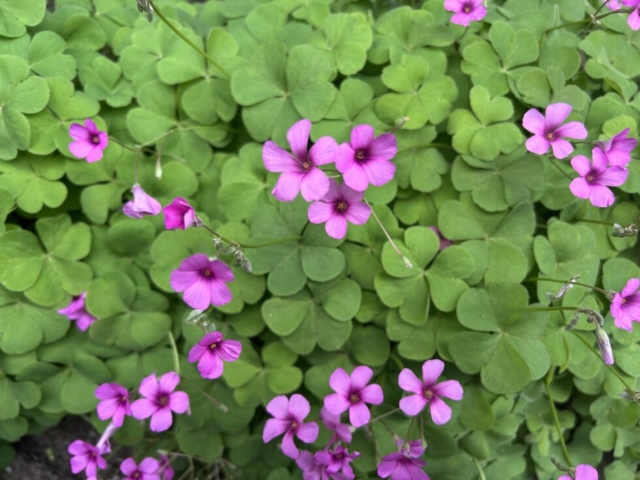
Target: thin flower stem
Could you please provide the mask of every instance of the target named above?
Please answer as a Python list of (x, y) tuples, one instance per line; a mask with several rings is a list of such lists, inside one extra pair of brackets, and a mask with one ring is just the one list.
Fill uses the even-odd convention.
[(245, 244), (236, 242), (221, 235), (206, 225), (202, 224), (201, 226), (214, 235), (220, 239), (225, 242), (233, 245), (237, 245), (244, 249), (251, 249), (260, 248), (277, 244), (284, 243), (292, 241), (300, 240), (302, 237), (298, 235), (296, 236), (290, 236), (277, 239), (258, 244)]
[(615, 226), (614, 225), (613, 223), (600, 221), (596, 220), (586, 219), (578, 218), (573, 219), (576, 221), (577, 221), (589, 223), (605, 225), (611, 227)]
[(122, 147), (131, 151), (135, 153), (137, 153), (141, 150), (139, 148), (137, 149), (128, 145), (123, 143), (116, 138), (112, 136), (109, 136), (109, 140), (114, 142)]
[(391, 435), (391, 436), (395, 436), (396, 435), (394, 431), (388, 426), (384, 420), (379, 420), (380, 422), (387, 430)]
[(566, 306), (552, 306), (550, 307), (536, 307), (530, 308), (528, 307), (520, 310), (524, 311), (574, 311), (579, 309), (582, 307)]
[(154, 11), (157, 15), (168, 27), (197, 52), (207, 60), (215, 67), (228, 79), (230, 79), (230, 74), (209, 55), (205, 52), (182, 33), (178, 29), (175, 25), (173, 25), (155, 5), (153, 0), (148, 0), (150, 4)]
[(557, 431), (563, 454), (565, 460), (570, 467), (573, 466), (566, 444), (563, 437), (562, 430), (560, 425), (558, 416), (553, 399), (551, 394), (550, 385), (553, 379), (554, 373), (554, 368), (551, 368), (547, 376), (545, 383), (545, 388), (549, 403), (552, 413), (553, 418)]
[(611, 1), (609, 0), (605, 0), (597, 9), (591, 16), (593, 18), (597, 17), (598, 13)]
[(400, 369), (400, 370), (404, 369), (404, 366), (402, 362), (396, 355), (392, 354), (390, 354), (390, 357), (396, 364)]
[(372, 207), (369, 202), (365, 198), (364, 202), (370, 207), (372, 215), (382, 230), (394, 250), (405, 264), (409, 268), (413, 268), (413, 266), (406, 256), (401, 252), (389, 234)]
[(580, 25), (591, 20), (591, 18), (585, 18), (583, 19), (578, 21), (572, 22), (565, 24), (559, 25), (546, 30), (544, 34), (554, 31), (558, 29), (571, 27), (574, 26)]
[(207, 399), (221, 410), (227, 414), (229, 410), (228, 406), (227, 406), (208, 394), (203, 390), (193, 381), (189, 379), (186, 379), (188, 383), (201, 393)]
[(480, 464), (477, 458), (474, 457), (473, 460), (477, 470), (478, 470), (479, 480), (487, 480), (481, 465)]
[(396, 408), (392, 410), (372, 419), (371, 419), (369, 423), (374, 423), (372, 422), (378, 421), (400, 411), (400, 408)]
[(174, 367), (177, 374), (180, 375), (180, 366), (179, 355), (175, 339), (171, 331), (169, 331), (168, 334), (169, 340), (173, 351)]
[(546, 281), (565, 284), (570, 283), (574, 285), (580, 286), (593, 289), (607, 295), (608, 293), (607, 291), (601, 288), (586, 284), (580, 282), (563, 280), (559, 279), (550, 278), (536, 277), (526, 279), (526, 281)]
[(573, 178), (560, 168), (560, 166), (555, 163), (554, 159), (550, 158), (549, 159), (551, 164), (559, 170), (564, 176), (570, 180), (573, 180)]
[(412, 416), (408, 427), (405, 436), (405, 440), (407, 440), (411, 437), (409, 437), (411, 429), (415, 420), (415, 416)]
[(420, 427), (420, 438), (423, 446), (426, 446), (427, 444), (424, 433), (424, 419), (422, 414), (419, 415)]

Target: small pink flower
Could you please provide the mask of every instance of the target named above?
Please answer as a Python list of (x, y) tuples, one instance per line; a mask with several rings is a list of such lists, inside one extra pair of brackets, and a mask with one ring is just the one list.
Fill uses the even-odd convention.
[(89, 314), (85, 307), (86, 293), (84, 291), (81, 295), (74, 297), (68, 306), (62, 309), (57, 310), (58, 314), (66, 316), (70, 321), (76, 321), (76, 325), (79, 330), (86, 331), (97, 319), (90, 314)]
[(185, 392), (179, 391), (174, 391), (180, 380), (179, 375), (174, 372), (169, 372), (162, 375), (159, 382), (154, 374), (143, 379), (140, 385), (139, 392), (145, 398), (137, 400), (131, 405), (133, 416), (137, 419), (144, 419), (151, 417), (150, 427), (152, 431), (157, 432), (165, 431), (170, 428), (173, 422), (172, 412), (179, 414), (184, 413), (189, 410), (189, 397)]
[(444, 7), (447, 11), (455, 12), (451, 19), (452, 23), (468, 27), (471, 21), (480, 21), (487, 15), (487, 9), (484, 4), (486, 0), (445, 0)]
[(444, 237), (441, 232), (437, 227), (433, 226), (428, 226), (429, 230), (430, 229), (438, 236), (439, 240), (439, 251), (441, 251), (447, 248), (453, 244), (454, 243), (450, 240)]
[(422, 367), (423, 377), (422, 382), (410, 369), (403, 369), (399, 376), (399, 386), (404, 390), (414, 394), (403, 398), (400, 402), (400, 408), (406, 415), (413, 416), (417, 415), (429, 404), (431, 416), (435, 424), (441, 425), (449, 421), (451, 417), (451, 408), (440, 397), (445, 397), (454, 400), (461, 400), (463, 396), (463, 389), (458, 381), (452, 380), (436, 383), (444, 368), (444, 364), (440, 359), (425, 361)]
[(233, 281), (235, 277), (230, 268), (220, 260), (211, 260), (204, 254), (194, 254), (183, 261), (178, 269), (173, 271), (170, 278), (170, 285), (177, 292), (184, 292), (183, 299), (190, 307), (200, 310), (205, 310), (212, 305), (219, 306), (229, 303), (232, 299), (232, 294), (226, 283)]
[(615, 293), (611, 305), (610, 310), (613, 317), (615, 326), (632, 332), (632, 321), (640, 322), (640, 293), (638, 290), (640, 286), (640, 278), (631, 278), (627, 283), (620, 293)]
[(555, 158), (561, 159), (566, 157), (573, 152), (573, 146), (566, 140), (563, 137), (575, 139), (585, 139), (588, 134), (586, 129), (582, 123), (576, 121), (561, 125), (569, 115), (572, 109), (571, 105), (564, 103), (556, 103), (548, 106), (544, 116), (535, 109), (531, 109), (526, 112), (523, 118), (523, 127), (535, 135), (526, 140), (526, 149), (531, 152), (541, 155), (546, 154), (551, 146)]
[[(609, 10), (613, 11), (617, 10), (621, 8), (621, 3), (620, 5), (619, 0), (609, 0), (607, 4), (606, 2), (606, 6)], [(607, 1), (608, 0), (601, 0), (603, 3)]]
[(278, 200), (287, 202), (293, 200), (300, 191), (306, 201), (318, 200), (323, 197), (329, 188), (329, 180), (325, 172), (319, 169), (319, 165), (329, 164), (334, 162), (338, 146), (333, 138), (326, 136), (321, 138), (307, 151), (311, 124), (309, 120), (303, 119), (293, 124), (286, 135), (293, 154), (286, 151), (270, 140), (265, 143), (263, 149), (263, 160), (266, 170), (273, 172), (280, 172), (281, 174), (272, 193)]
[(139, 184), (136, 183), (132, 189), (133, 199), (125, 204), (123, 208), (123, 213), (128, 216), (134, 218), (143, 218), (143, 215), (150, 215), (154, 216), (159, 214), (162, 210), (161, 204), (155, 199), (146, 193)]
[(332, 443), (336, 441), (342, 441), (349, 444), (352, 440), (352, 433), (349, 425), (340, 423), (340, 415), (332, 414), (326, 407), (322, 407), (320, 414), (323, 423), (327, 429), (335, 432), (329, 443)]
[(329, 474), (326, 471), (328, 465), (318, 459), (319, 451), (314, 455), (307, 451), (301, 451), (296, 459), (296, 463), (303, 472), (303, 480), (330, 480)]
[(330, 179), (330, 189), (320, 201), (314, 202), (309, 205), (308, 214), (309, 221), (315, 224), (326, 223), (325, 228), (327, 234), (333, 238), (340, 239), (344, 238), (347, 232), (348, 222), (358, 225), (361, 225), (367, 222), (371, 213), (370, 207), (362, 202), (363, 193), (354, 190), (345, 185), (339, 185), (334, 179)]
[(69, 444), (68, 451), (72, 456), (70, 461), (72, 473), (76, 474), (85, 471), (86, 477), (95, 477), (97, 474), (97, 469), (105, 469), (107, 464), (101, 455), (106, 452), (101, 451), (101, 449), (81, 440), (77, 440)]
[(382, 404), (384, 397), (381, 387), (377, 384), (367, 385), (373, 375), (372, 369), (366, 366), (360, 366), (355, 368), (350, 377), (343, 368), (338, 368), (333, 372), (329, 380), (330, 387), (336, 392), (325, 396), (324, 401), (324, 405), (327, 410), (335, 415), (339, 415), (348, 410), (351, 424), (355, 427), (359, 427), (368, 423), (370, 419), (370, 412), (365, 403), (376, 405)]
[(362, 455), (358, 452), (349, 453), (346, 447), (340, 445), (331, 450), (324, 450), (317, 453), (316, 457), (318, 461), (327, 465), (326, 469), (326, 473), (333, 476), (337, 475), (341, 471), (342, 475), (347, 479), (352, 480), (356, 477), (350, 464), (355, 459)]
[(122, 480), (160, 480), (160, 477), (157, 471), (160, 465), (156, 459), (148, 457), (141, 461), (138, 466), (133, 458), (126, 458), (120, 465), (120, 470), (125, 476)]
[(350, 142), (339, 145), (335, 163), (337, 170), (343, 174), (344, 183), (353, 190), (364, 192), (370, 183), (375, 186), (381, 186), (392, 180), (397, 166), (390, 161), (397, 153), (397, 147), (394, 135), (386, 133), (374, 138), (374, 128), (369, 125), (359, 125), (352, 129)]
[(199, 225), (201, 222), (192, 206), (182, 197), (176, 197), (169, 205), (165, 206), (163, 210), (165, 221), (165, 229), (185, 229), (190, 227)]
[(117, 383), (105, 383), (96, 388), (95, 394), (97, 398), (101, 400), (97, 407), (97, 413), (99, 418), (103, 421), (112, 418), (113, 424), (117, 427), (121, 427), (125, 416), (129, 416), (132, 414), (131, 409), (128, 390)]
[(571, 164), (574, 170), (581, 176), (572, 180), (569, 186), (572, 193), (577, 197), (583, 199), (588, 199), (593, 206), (604, 208), (613, 204), (615, 199), (613, 192), (607, 187), (612, 186), (620, 186), (626, 181), (628, 174), (628, 170), (620, 167), (608, 167), (608, 161), (606, 156), (602, 150), (596, 147), (592, 150), (593, 164), (589, 161), (587, 157), (580, 155), (576, 156), (571, 160)]
[(284, 395), (278, 396), (274, 398), (267, 404), (266, 409), (274, 418), (267, 420), (263, 432), (263, 441), (266, 443), (278, 436), (284, 433), (282, 444), (282, 449), (284, 454), (289, 457), (295, 459), (299, 456), (299, 452), (294, 442), (294, 436), (296, 436), (305, 443), (313, 443), (317, 438), (319, 431), (318, 425), (314, 422), (303, 423), (303, 421), (308, 415), (310, 411), (310, 403), (301, 395), (297, 394), (293, 394), (290, 400)]
[(628, 19), (628, 23), (629, 27), (633, 30), (640, 30), (640, 0), (621, 0), (624, 5), (633, 8), (633, 9), (629, 15)]
[(70, 126), (69, 133), (74, 140), (69, 146), (71, 153), (78, 158), (86, 158), (87, 162), (92, 163), (100, 160), (103, 156), (103, 151), (108, 145), (108, 136), (106, 132), (99, 131), (95, 123), (89, 119), (85, 119), (85, 127), (75, 123)]
[(602, 150), (608, 161), (609, 166), (625, 167), (631, 162), (631, 153), (637, 145), (638, 141), (634, 138), (627, 138), (627, 137), (631, 129), (627, 128), (607, 141), (596, 143), (597, 147)]
[(218, 378), (222, 375), (224, 366), (223, 361), (232, 362), (236, 361), (240, 356), (242, 349), (242, 344), (236, 340), (224, 340), (221, 332), (212, 332), (206, 334), (190, 351), (188, 357), (188, 361), (192, 363), (198, 362), (198, 369), (203, 378), (212, 379)]
[(401, 439), (395, 443), (397, 444), (400, 452), (390, 454), (384, 457), (378, 467), (378, 477), (385, 478), (391, 477), (391, 480), (429, 480), (429, 476), (421, 469), (427, 464), (418, 458), (423, 455), (424, 451), (420, 440), (405, 442)]
[[(596, 469), (589, 465), (584, 464), (578, 465), (575, 471), (575, 480), (598, 480), (598, 474)], [(557, 479), (560, 480), (572, 480), (572, 477), (568, 475), (563, 475)]]
[(160, 464), (156, 473), (160, 475), (160, 480), (171, 480), (175, 477), (175, 472), (171, 465), (170, 461), (166, 455), (161, 455)]

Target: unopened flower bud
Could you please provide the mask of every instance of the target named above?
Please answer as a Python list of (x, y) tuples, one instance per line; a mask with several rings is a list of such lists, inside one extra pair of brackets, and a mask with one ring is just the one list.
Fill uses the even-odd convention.
[(402, 259), (404, 263), (407, 268), (413, 268), (413, 265), (411, 261), (405, 256), (403, 256)]
[(580, 275), (579, 274), (574, 276), (565, 284), (561, 287), (557, 294), (554, 294), (550, 292), (546, 292), (545, 294), (550, 300), (555, 301), (562, 299), (567, 292), (573, 287)]
[(595, 330), (596, 338), (603, 360), (605, 364), (610, 365), (614, 363), (613, 353), (608, 335), (600, 325), (596, 323), (596, 328)]
[(207, 315), (203, 310), (193, 309), (185, 319), (185, 323), (190, 324), (197, 324), (207, 317)]
[(410, 119), (409, 117), (405, 116), (403, 116), (396, 120), (396, 121), (393, 128), (391, 129), (390, 133), (393, 133), (402, 128)]
[(162, 179), (162, 172), (163, 174), (162, 166), (160, 158), (158, 158), (155, 168), (155, 177), (158, 179)]
[(235, 254), (235, 259), (240, 265), (242, 269), (249, 273), (252, 273), (252, 267), (251, 263), (245, 256), (242, 250), (238, 249)]

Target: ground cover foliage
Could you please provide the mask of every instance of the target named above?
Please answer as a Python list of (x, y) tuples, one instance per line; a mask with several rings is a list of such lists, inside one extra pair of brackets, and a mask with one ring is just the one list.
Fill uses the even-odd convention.
[[(316, 419), (335, 368), (372, 367), (386, 402), (373, 408), (373, 417), (395, 409), (401, 397), (397, 375), (404, 366), (418, 372), (423, 361), (438, 357), (446, 362), (445, 376), (463, 384), (464, 400), (451, 403), (453, 419), (437, 427), (425, 411), (417, 423), (398, 412), (387, 417), (387, 425), (401, 437), (425, 435), (425, 471), (435, 480), (558, 478), (551, 456), (564, 462), (550, 401), (556, 405), (559, 424), (573, 463), (597, 466), (606, 480), (634, 480), (640, 452), (640, 405), (620, 397), (625, 388), (620, 377), (634, 388), (640, 375), (640, 328), (630, 332), (614, 327), (606, 295), (577, 285), (554, 303), (545, 293), (558, 291), (560, 283), (527, 281), (534, 276), (565, 280), (580, 274), (580, 282), (619, 292), (630, 278), (640, 277), (636, 237), (613, 238), (611, 224), (637, 224), (640, 162), (634, 157), (612, 207), (597, 208), (571, 194), (566, 174), (575, 175), (568, 162), (526, 152), (522, 118), (526, 110), (564, 101), (574, 107), (570, 119), (584, 122), (591, 142), (612, 137), (627, 127), (635, 138), (640, 117), (640, 34), (627, 26), (627, 15), (609, 15), (592, 25), (588, 18), (602, 3), (596, 0), (498, 0), (488, 2), (488, 16), (467, 28), (452, 24), (442, 1), (303, 0), (157, 1), (163, 15), (216, 63), (206, 60), (156, 16), (151, 24), (131, 0), (57, 0), (49, 11), (44, 0), (0, 1), (0, 399), (0, 465), (11, 464), (14, 441), (56, 425), (65, 415), (85, 415), (101, 431), (108, 425), (97, 418), (95, 387), (109, 381), (134, 389), (145, 376), (176, 370), (170, 332), (177, 341), (183, 391), (189, 393), (192, 414), (175, 417), (174, 428), (158, 436), (132, 417), (114, 434), (115, 443), (134, 446), (141, 457), (162, 450), (185, 453), (206, 474), (224, 466), (249, 479), (302, 478), (295, 462), (280, 453), (277, 442), (263, 444), (264, 406), (277, 395), (305, 394)], [(402, 116), (410, 118), (396, 133), (395, 179), (381, 187), (370, 187), (364, 196), (413, 269), (405, 265), (372, 217), (365, 226), (350, 225), (345, 240), (330, 239), (322, 226), (308, 223), (306, 201), (280, 202), (270, 193), (278, 177), (264, 168), (261, 149), (268, 139), (286, 148), (288, 128), (303, 118), (312, 121), (312, 141), (327, 135), (345, 143), (354, 125), (370, 124), (383, 134)], [(171, 288), (170, 275), (188, 255), (216, 253), (211, 234), (203, 228), (165, 231), (162, 215), (131, 219), (121, 213), (136, 181), (164, 206), (177, 197), (187, 197), (205, 223), (225, 237), (244, 244), (277, 243), (244, 250), (254, 272), (246, 273), (231, 255), (221, 256), (233, 269), (232, 302), (211, 310), (209, 319), (226, 337), (242, 341), (242, 355), (215, 381), (203, 379), (186, 355), (203, 333), (183, 320), (191, 310)], [(354, 433), (352, 448), (362, 453), (353, 463), (357, 478), (376, 478), (377, 457), (395, 450), (387, 426), (375, 423)], [(551, 305), (589, 308), (603, 313), (613, 348), (617, 377), (587, 345), (595, 345), (594, 325), (582, 318), (573, 331), (564, 330), (574, 311), (522, 311)], [(69, 150), (69, 125), (90, 118), (111, 138), (102, 160), (92, 163), (74, 157)], [(87, 310), (98, 320), (84, 333), (56, 311), (85, 291)], [(428, 226), (435, 226), (454, 244), (439, 252), (439, 238)], [(590, 155), (591, 145), (576, 144), (574, 154)], [(181, 473), (190, 463), (181, 457), (173, 465)], [(324, 447), (328, 433), (314, 445)]]

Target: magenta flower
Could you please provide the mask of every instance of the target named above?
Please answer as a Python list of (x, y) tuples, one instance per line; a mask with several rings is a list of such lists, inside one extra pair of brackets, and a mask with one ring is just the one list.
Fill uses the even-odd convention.
[(85, 471), (87, 477), (95, 477), (97, 474), (97, 468), (105, 469), (108, 463), (103, 459), (101, 455), (106, 452), (101, 451), (99, 448), (81, 440), (77, 440), (69, 444), (68, 451), (72, 456), (70, 462), (72, 473), (76, 474)]
[(76, 321), (77, 328), (82, 331), (86, 331), (97, 319), (90, 314), (85, 308), (86, 292), (83, 292), (80, 296), (74, 297), (69, 305), (62, 309), (57, 310), (58, 314), (66, 316), (70, 321)]
[(189, 397), (185, 392), (179, 391), (174, 391), (180, 380), (179, 375), (174, 372), (169, 372), (162, 375), (159, 382), (154, 374), (143, 379), (139, 388), (139, 392), (144, 398), (135, 401), (131, 406), (133, 416), (137, 419), (144, 419), (151, 417), (150, 427), (152, 431), (157, 432), (164, 431), (170, 428), (173, 422), (172, 412), (179, 414), (184, 413), (189, 410)]
[(370, 183), (375, 186), (384, 185), (393, 179), (396, 167), (390, 160), (397, 154), (396, 140), (393, 134), (386, 133), (374, 138), (374, 128), (369, 125), (360, 125), (353, 128), (351, 132), (351, 141), (340, 145), (336, 157), (336, 168), (343, 176), (344, 183), (349, 187), (360, 192), (364, 192)]
[(160, 480), (171, 480), (175, 477), (175, 472), (171, 465), (170, 461), (166, 455), (161, 455), (160, 464), (156, 473), (160, 475)]
[(452, 23), (468, 27), (471, 21), (480, 21), (487, 15), (487, 9), (484, 4), (486, 0), (445, 0), (444, 7), (447, 11), (455, 12), (451, 19)]
[(161, 204), (156, 200), (145, 192), (140, 185), (136, 183), (132, 189), (133, 199), (125, 204), (123, 208), (123, 213), (128, 216), (134, 218), (143, 218), (143, 215), (150, 215), (154, 216), (159, 214), (162, 210)]
[[(596, 469), (589, 465), (584, 464), (578, 465), (575, 471), (575, 480), (598, 480), (598, 473)], [(563, 475), (557, 479), (560, 480), (572, 480), (572, 477), (568, 475)]]
[(615, 293), (611, 305), (610, 310), (613, 317), (616, 327), (632, 331), (632, 321), (640, 322), (640, 293), (638, 290), (640, 286), (640, 278), (631, 278), (627, 283), (620, 293)]
[(296, 459), (296, 463), (303, 472), (303, 480), (330, 480), (329, 474), (326, 471), (328, 465), (318, 460), (318, 454), (319, 452), (314, 455), (307, 451), (301, 451)]
[(544, 116), (535, 109), (531, 109), (526, 112), (523, 118), (523, 127), (535, 135), (526, 140), (526, 149), (531, 152), (541, 155), (546, 154), (551, 146), (555, 158), (561, 159), (566, 157), (573, 152), (573, 146), (566, 140), (562, 137), (577, 139), (585, 139), (588, 134), (586, 129), (582, 123), (575, 121), (562, 125), (562, 124), (569, 115), (572, 109), (571, 105), (564, 103), (550, 104), (546, 109)]
[(185, 229), (189, 227), (199, 225), (201, 222), (192, 206), (182, 197), (176, 197), (169, 205), (165, 206), (163, 210), (165, 221), (165, 229)]
[(224, 340), (221, 332), (209, 332), (190, 350), (188, 357), (188, 361), (192, 363), (198, 362), (198, 369), (203, 378), (212, 379), (218, 378), (222, 375), (224, 366), (222, 361), (232, 362), (236, 361), (240, 356), (242, 349), (242, 344), (236, 340)]
[(427, 464), (418, 458), (423, 455), (424, 451), (420, 440), (405, 442), (401, 438), (395, 442), (400, 451), (384, 456), (378, 467), (378, 476), (382, 478), (391, 477), (391, 480), (429, 480), (429, 476), (421, 469)]
[(633, 30), (640, 30), (640, 0), (621, 0), (624, 5), (633, 8), (633, 9), (629, 15), (628, 19), (628, 23), (629, 27)]
[(631, 153), (637, 145), (638, 141), (633, 138), (627, 138), (627, 137), (631, 129), (627, 128), (607, 141), (596, 143), (597, 147), (601, 149), (607, 158), (609, 166), (625, 167), (631, 162)]
[[(621, 3), (620, 5), (619, 0), (609, 0), (607, 4), (606, 2), (606, 6), (609, 10), (613, 11), (617, 10), (621, 8)], [(603, 3), (607, 1), (608, 0), (601, 0)]]
[(117, 427), (121, 427), (125, 416), (132, 414), (131, 409), (128, 390), (117, 383), (105, 383), (96, 388), (95, 394), (97, 398), (101, 400), (97, 407), (97, 411), (98, 417), (102, 420), (112, 419), (113, 424)]
[(428, 226), (429, 230), (430, 229), (438, 236), (439, 240), (439, 251), (441, 251), (448, 247), (452, 245), (453, 243), (452, 241), (444, 237), (439, 229), (435, 226)]
[(593, 164), (589, 161), (587, 157), (580, 155), (576, 156), (571, 160), (571, 164), (574, 169), (580, 176), (570, 182), (569, 188), (576, 197), (583, 199), (588, 199), (593, 206), (605, 208), (613, 204), (615, 199), (613, 192), (607, 186), (620, 186), (626, 181), (628, 174), (628, 170), (620, 167), (608, 167), (607, 157), (599, 147), (592, 150)]
[(278, 396), (274, 398), (267, 404), (266, 409), (274, 418), (267, 420), (263, 432), (263, 441), (266, 443), (278, 436), (284, 433), (282, 444), (282, 449), (284, 454), (289, 457), (295, 459), (299, 456), (299, 452), (294, 442), (294, 434), (302, 441), (306, 443), (313, 443), (317, 438), (319, 431), (318, 425), (314, 422), (303, 423), (304, 418), (308, 416), (310, 409), (310, 403), (301, 395), (297, 394), (293, 394), (290, 400), (284, 395)]
[(614, 364), (614, 359), (609, 337), (606, 332), (599, 323), (595, 322), (595, 332), (596, 338), (603, 360), (605, 364), (609, 365)]
[(377, 405), (381, 404), (384, 399), (383, 393), (381, 387), (377, 384), (366, 385), (373, 375), (372, 369), (366, 366), (360, 366), (355, 368), (350, 377), (342, 368), (337, 368), (330, 377), (329, 382), (330, 386), (336, 393), (325, 396), (324, 401), (324, 405), (327, 410), (335, 415), (339, 415), (348, 410), (351, 424), (355, 427), (359, 427), (368, 423), (370, 419), (370, 412), (365, 403)]
[(400, 400), (400, 408), (406, 415), (413, 416), (418, 414), (429, 404), (431, 416), (435, 424), (441, 425), (449, 421), (451, 417), (451, 409), (440, 397), (445, 397), (454, 400), (461, 400), (463, 396), (463, 389), (458, 381), (452, 380), (436, 383), (444, 368), (444, 363), (438, 359), (425, 361), (422, 367), (423, 381), (419, 380), (415, 374), (409, 369), (403, 369), (399, 376), (399, 386), (404, 390), (413, 394)]
[(85, 158), (90, 164), (99, 160), (103, 157), (103, 151), (108, 145), (108, 133), (99, 131), (95, 123), (90, 119), (85, 119), (85, 127), (75, 123), (70, 126), (69, 134), (75, 140), (69, 144), (69, 149), (74, 156), (78, 158)]
[(155, 458), (147, 457), (141, 461), (138, 466), (133, 458), (126, 458), (120, 465), (120, 469), (125, 476), (122, 480), (160, 480), (160, 477), (157, 471), (161, 465)]
[(358, 225), (361, 225), (367, 222), (371, 213), (371, 208), (366, 204), (362, 202), (363, 194), (352, 189), (345, 185), (339, 185), (334, 179), (330, 179), (330, 189), (320, 201), (314, 202), (309, 205), (308, 214), (309, 221), (315, 224), (326, 223), (325, 228), (328, 235), (337, 239), (342, 239), (346, 235), (348, 222)]
[(324, 425), (328, 430), (335, 431), (329, 443), (332, 443), (336, 441), (342, 441), (349, 444), (352, 440), (352, 433), (349, 425), (340, 423), (340, 415), (333, 414), (325, 407), (321, 408), (320, 415)]
[(303, 119), (293, 124), (286, 135), (293, 154), (286, 151), (270, 140), (265, 143), (263, 149), (263, 160), (266, 170), (273, 172), (280, 172), (281, 174), (272, 193), (278, 200), (287, 202), (293, 200), (300, 191), (306, 201), (318, 200), (323, 197), (329, 188), (329, 180), (325, 172), (319, 169), (318, 166), (333, 163), (335, 158), (338, 147), (336, 141), (332, 138), (327, 136), (320, 138), (307, 152), (311, 124), (309, 120)]
[(235, 277), (230, 268), (220, 260), (211, 260), (204, 254), (195, 254), (182, 261), (180, 267), (172, 272), (170, 279), (170, 285), (177, 292), (184, 292), (183, 299), (190, 307), (199, 310), (206, 310), (210, 305), (219, 306), (229, 303), (232, 299), (232, 294), (226, 283), (233, 281)]
[(326, 469), (326, 473), (333, 476), (333, 478), (341, 471), (342, 475), (347, 479), (352, 480), (356, 477), (350, 464), (354, 459), (359, 457), (361, 453), (357, 452), (349, 453), (346, 447), (338, 446), (332, 450), (324, 450), (317, 453), (316, 457), (318, 461), (327, 465)]

